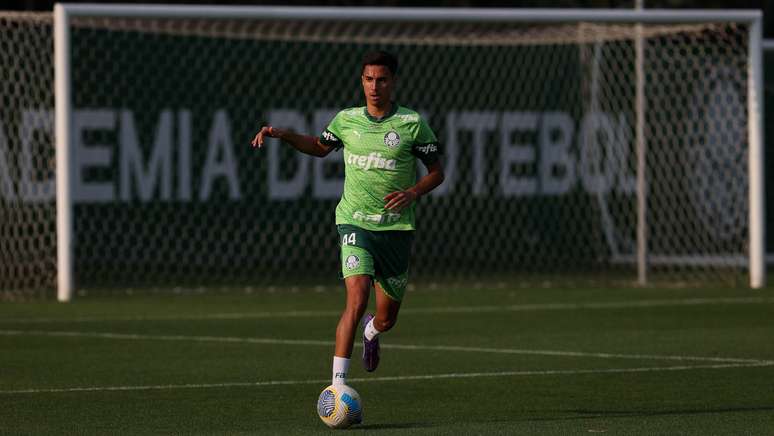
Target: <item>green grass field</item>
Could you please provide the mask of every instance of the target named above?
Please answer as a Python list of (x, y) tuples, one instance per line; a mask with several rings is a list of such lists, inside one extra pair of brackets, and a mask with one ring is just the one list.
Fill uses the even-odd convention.
[[(425, 289), (408, 293), (397, 327), (383, 336), (382, 364), (375, 373), (365, 373), (357, 357), (361, 347), (356, 345), (350, 384), (359, 391), (364, 403), (364, 423), (344, 432), (383, 434), (524, 434), (711, 435), (774, 434), (774, 293), (741, 289)], [(334, 329), (344, 300), (343, 291), (328, 289), (197, 296), (87, 297), (66, 305), (52, 302), (0, 304), (0, 435), (95, 434), (330, 434), (316, 415), (317, 395), (330, 381)]]

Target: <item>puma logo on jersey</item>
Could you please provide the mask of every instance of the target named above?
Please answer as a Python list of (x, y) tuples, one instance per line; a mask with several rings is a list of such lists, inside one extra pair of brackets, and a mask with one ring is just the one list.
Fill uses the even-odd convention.
[(358, 155), (350, 153), (347, 157), (347, 164), (354, 166), (367, 171), (371, 169), (376, 169), (395, 170), (397, 162), (395, 159), (388, 159), (383, 157), (381, 153), (375, 152), (371, 152), (368, 156)]

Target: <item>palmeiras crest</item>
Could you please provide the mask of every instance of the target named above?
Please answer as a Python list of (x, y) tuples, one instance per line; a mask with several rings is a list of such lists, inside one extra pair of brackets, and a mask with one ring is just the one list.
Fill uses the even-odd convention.
[(360, 261), (357, 255), (349, 255), (346, 259), (345, 264), (347, 268), (347, 269), (351, 270), (356, 268), (360, 265)]
[(384, 142), (388, 147), (393, 148), (397, 147), (400, 143), (400, 137), (398, 133), (393, 130), (384, 135)]

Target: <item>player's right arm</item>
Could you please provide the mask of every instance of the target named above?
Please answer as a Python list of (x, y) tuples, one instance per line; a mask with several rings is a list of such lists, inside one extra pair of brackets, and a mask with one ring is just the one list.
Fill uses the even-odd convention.
[(270, 126), (263, 126), (251, 143), (254, 148), (262, 148), (265, 136), (277, 138), (289, 144), (300, 152), (314, 156), (323, 157), (329, 154), (334, 148), (334, 147), (321, 143), (320, 138), (312, 136), (299, 134), (286, 129), (281, 129)]

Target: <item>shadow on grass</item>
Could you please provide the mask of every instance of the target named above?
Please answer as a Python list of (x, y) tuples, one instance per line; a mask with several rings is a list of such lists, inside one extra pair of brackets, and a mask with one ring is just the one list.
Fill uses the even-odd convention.
[(371, 424), (359, 425), (350, 427), (349, 431), (361, 431), (378, 430), (411, 429), (424, 428), (433, 427), (433, 424), (427, 423), (422, 423), (415, 422), (411, 423), (393, 423)]
[(575, 409), (567, 410), (559, 410), (555, 412), (576, 414), (574, 416), (549, 417), (541, 418), (527, 418), (526, 421), (563, 421), (602, 418), (648, 417), (655, 416), (669, 416), (692, 415), (715, 414), (747, 412), (774, 412), (774, 405), (770, 406), (733, 407), (723, 408), (691, 409), (683, 409), (647, 411), (602, 410)]

